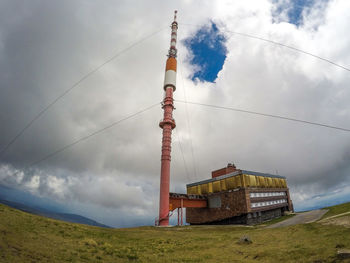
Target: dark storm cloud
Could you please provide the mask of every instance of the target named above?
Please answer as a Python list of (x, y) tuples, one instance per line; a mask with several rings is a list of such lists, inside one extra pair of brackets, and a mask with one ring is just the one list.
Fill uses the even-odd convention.
[[(20, 12), (13, 10), (18, 18), (1, 30), (3, 34), (1, 56), (1, 88), (2, 92), (1, 101), (1, 111), (6, 119), (3, 121), (8, 124), (1, 129), (1, 147), (5, 146), (21, 128), (54, 98), (60, 92), (70, 83), (65, 80), (70, 78), (69, 70), (76, 72), (75, 68), (86, 69), (82, 57), (77, 54), (72, 57), (79, 45), (85, 41), (82, 32), (88, 29), (77, 28), (76, 33), (73, 28), (76, 24), (73, 13), (74, 8), (55, 2), (37, 1), (18, 6), (26, 11)], [(2, 161), (12, 163), (16, 165), (24, 165), (40, 156), (49, 150), (55, 142), (62, 143), (70, 131), (65, 129), (57, 130), (57, 113), (49, 112), (51, 118), (46, 117), (41, 119), (37, 123), (41, 130), (31, 128), (17, 143), (12, 146), (6, 154), (2, 157)], [(15, 14), (8, 11), (13, 4), (10, 0), (7, 7), (2, 8), (2, 20)], [(41, 127), (45, 121), (45, 128)], [(40, 133), (40, 140), (36, 137)]]
[[(156, 124), (160, 115), (147, 112), (115, 128), (78, 145), (57, 156), (29, 169), (22, 171), (20, 169), (69, 143), (147, 106), (161, 100), (161, 91), (153, 97), (143, 97), (144, 92), (159, 90), (159, 78), (149, 79), (149, 75), (157, 76), (160, 66), (153, 66), (150, 56), (163, 57), (162, 49), (155, 47), (156, 37), (140, 45), (111, 63), (81, 84), (51, 108), (30, 127), (1, 157), (3, 167), (1, 177), (2, 184), (28, 189), (41, 195), (93, 203), (104, 206), (118, 208), (129, 204), (137, 207), (145, 203), (147, 199), (141, 197), (142, 191), (140, 187), (126, 185), (134, 180), (125, 178), (125, 174), (132, 174), (136, 179), (151, 174), (151, 179), (158, 169), (158, 161), (151, 162), (140, 156), (153, 155), (153, 160), (158, 160), (159, 150), (148, 146), (157, 141), (160, 131)], [(109, 13), (108, 6), (97, 8), (96, 13), (92, 14), (94, 6), (85, 2), (55, 1), (32, 1), (24, 4), (16, 1), (9, 1), (1, 3), (0, 16), (2, 21), (0, 29), (0, 85), (1, 89), (0, 106), (1, 117), (0, 144), (2, 148), (41, 110), (85, 74), (103, 62), (115, 52), (120, 50), (139, 38), (154, 31), (153, 25), (143, 27), (144, 32), (137, 32), (122, 30), (127, 23), (132, 22), (117, 6), (112, 7), (115, 13)], [(151, 69), (143, 67), (146, 58), (150, 60)], [(143, 136), (146, 130), (154, 131), (149, 138)], [(141, 56), (144, 48), (153, 50)], [(114, 175), (113, 183), (109, 177), (109, 172)], [(148, 184), (140, 178), (139, 185)], [(120, 31), (115, 31), (114, 27), (119, 27)], [(141, 93), (138, 87), (142, 87)]]
[[(95, 21), (88, 21), (92, 24), (86, 23), (85, 18), (80, 17), (85, 7), (83, 3), (37, 1), (21, 6), (25, 14), (19, 13), (17, 19), (12, 22), (10, 18), (14, 13), (8, 12), (15, 3), (9, 1), (6, 7), (3, 3), (1, 18), (6, 21), (11, 21), (2, 29), (1, 72), (1, 86), (2, 92), (0, 110), (3, 118), (2, 123), (6, 123), (1, 130), (1, 137), (0, 146), (4, 146), (42, 109), (83, 75), (101, 62), (101, 55), (108, 55), (115, 50), (110, 42), (107, 46), (111, 49), (107, 52), (100, 51), (106, 44), (101, 43), (100, 39), (107, 38), (94, 29)], [(124, 100), (136, 90), (123, 87), (129, 80), (132, 85), (131, 77), (126, 76), (123, 81), (118, 80), (119, 73), (116, 67), (112, 81), (106, 81), (106, 71), (97, 73), (79, 86), (45, 113), (33, 126), (29, 128), (17, 142), (11, 146), (1, 160), (5, 163), (9, 163), (19, 168), (32, 162), (75, 139), (87, 134), (131, 112), (138, 106), (126, 107)], [(94, 146), (95, 151), (81, 151), (74, 149), (65, 153), (71, 157), (79, 152), (79, 159), (68, 165), (71, 169), (80, 170), (91, 165), (98, 165), (98, 149), (96, 145), (102, 142), (97, 140)], [(57, 163), (61, 165), (59, 158), (47, 161), (53, 166)], [(119, 40), (118, 46), (122, 47), (127, 40)], [(123, 135), (129, 132), (124, 128), (121, 138), (128, 141)], [(125, 67), (128, 63), (123, 57), (121, 63)], [(96, 158), (92, 164), (90, 157), (95, 154)], [(144, 104), (140, 103), (139, 107), (147, 106), (147, 98)], [(112, 87), (116, 88), (111, 95), (106, 92), (111, 92)], [(157, 101), (160, 95), (152, 100)]]

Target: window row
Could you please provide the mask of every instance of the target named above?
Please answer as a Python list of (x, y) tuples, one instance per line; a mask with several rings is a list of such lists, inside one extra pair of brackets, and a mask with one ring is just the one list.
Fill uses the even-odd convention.
[(271, 201), (261, 202), (251, 203), (251, 208), (262, 207), (272, 205), (278, 204), (287, 203), (287, 200), (285, 199), (281, 199), (279, 200), (275, 200)]
[(252, 198), (257, 197), (263, 197), (278, 196), (285, 196), (285, 192), (264, 192), (262, 193), (250, 193), (250, 197)]

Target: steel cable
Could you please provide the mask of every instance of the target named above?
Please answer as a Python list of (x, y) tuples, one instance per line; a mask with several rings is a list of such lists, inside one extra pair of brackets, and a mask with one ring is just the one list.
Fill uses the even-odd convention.
[(236, 108), (220, 106), (202, 103), (193, 102), (178, 100), (175, 101), (177, 102), (184, 103), (208, 107), (219, 109), (241, 112), (250, 114), (263, 116), (268, 117), (281, 119), (291, 121), (318, 126), (324, 127), (332, 129), (342, 130), (343, 131), (350, 132), (350, 129), (330, 125), (321, 123), (308, 121), (299, 119), (293, 118), (277, 115), (269, 114), (258, 112), (240, 109)]
[(81, 83), (92, 75), (104, 66), (110, 62), (114, 60), (122, 54), (126, 52), (139, 44), (155, 35), (165, 29), (167, 27), (164, 27), (144, 37), (132, 44), (113, 55), (113, 56), (86, 74), (76, 82), (57, 97), (50, 103), (45, 107), (32, 119), (3, 147), (0, 152), (0, 157), (4, 154), (9, 147), (38, 119), (48, 110), (62, 98), (66, 95)]
[(13, 176), (17, 174), (22, 170), (23, 170), (27, 169), (44, 161), (62, 152), (83, 141), (87, 140), (87, 139), (96, 135), (119, 124), (122, 122), (127, 120), (148, 110), (149, 110), (158, 105), (160, 105), (159, 101), (158, 103), (154, 104), (139, 111), (135, 113), (131, 114), (100, 129), (87, 135), (76, 140), (54, 151), (35, 161), (26, 166), (22, 169), (18, 171), (11, 175)]

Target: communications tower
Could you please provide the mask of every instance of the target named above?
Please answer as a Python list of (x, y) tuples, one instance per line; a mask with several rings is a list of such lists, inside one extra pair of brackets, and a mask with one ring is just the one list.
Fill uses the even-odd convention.
[(158, 124), (163, 130), (161, 157), (161, 163), (160, 186), (159, 219), (159, 226), (169, 226), (169, 197), (170, 175), (171, 149), (171, 141), (172, 131), (176, 126), (175, 121), (173, 118), (172, 113), (174, 109), (173, 100), (173, 93), (176, 89), (176, 73), (177, 63), (176, 59), (177, 53), (176, 45), (178, 24), (176, 18), (177, 10), (174, 13), (174, 19), (171, 25), (171, 35), (170, 48), (168, 52), (168, 58), (166, 62), (164, 85), (164, 99), (162, 103), (162, 107), (164, 111), (164, 115), (163, 120)]

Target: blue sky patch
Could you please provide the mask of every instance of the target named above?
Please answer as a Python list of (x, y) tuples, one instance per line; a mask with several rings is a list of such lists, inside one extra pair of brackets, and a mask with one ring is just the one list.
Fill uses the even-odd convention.
[(298, 26), (302, 23), (302, 13), (304, 9), (304, 8), (312, 6), (314, 1), (312, 0), (295, 0), (291, 2), (292, 4), (292, 5), (288, 13), (289, 21), (289, 22)]
[[(283, 11), (287, 9), (289, 11), (287, 12), (288, 18), (288, 22), (297, 26), (299, 26), (303, 23), (303, 19), (302, 14), (304, 9), (309, 8), (316, 4), (315, 0), (292, 0), (288, 2), (287, 1), (287, 5), (283, 0), (282, 3), (278, 0), (274, 0), (273, 3), (274, 3), (278, 6), (276, 11), (278, 15), (279, 14), (283, 12)], [(317, 0), (320, 2), (326, 2), (329, 0)]]
[(226, 39), (223, 34), (221, 34), (215, 23), (211, 22), (210, 26), (204, 26), (199, 29), (192, 38), (187, 38), (184, 42), (185, 45), (190, 51), (193, 56), (190, 61), (191, 64), (197, 66), (198, 68), (194, 73), (192, 80), (198, 79), (201, 81), (214, 82), (217, 77), (218, 72), (222, 69), (226, 57), (227, 51), (225, 45)]

